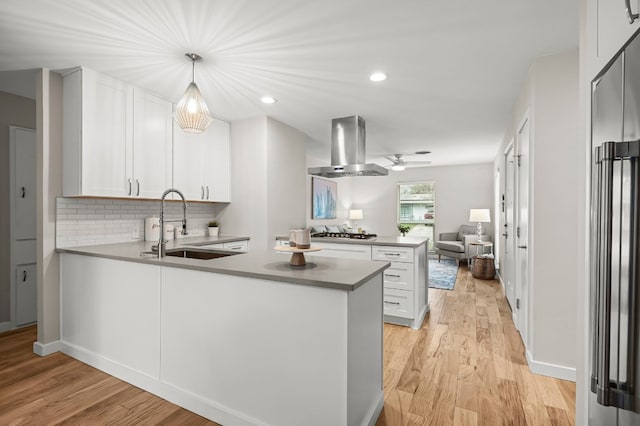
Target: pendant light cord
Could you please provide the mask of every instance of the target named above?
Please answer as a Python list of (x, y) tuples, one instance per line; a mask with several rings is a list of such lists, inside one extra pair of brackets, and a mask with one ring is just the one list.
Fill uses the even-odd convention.
[(195, 61), (192, 57), (192, 83), (196, 82), (195, 81), (195, 77), (194, 79), (195, 73)]

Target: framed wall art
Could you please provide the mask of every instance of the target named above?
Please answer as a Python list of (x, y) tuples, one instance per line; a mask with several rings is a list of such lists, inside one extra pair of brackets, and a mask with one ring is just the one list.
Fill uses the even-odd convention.
[(327, 180), (316, 177), (312, 177), (312, 219), (337, 219), (337, 182)]

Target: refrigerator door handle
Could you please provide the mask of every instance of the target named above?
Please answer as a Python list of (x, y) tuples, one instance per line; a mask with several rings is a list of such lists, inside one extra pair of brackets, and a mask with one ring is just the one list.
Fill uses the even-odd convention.
[[(595, 261), (590, 271), (593, 320), (592, 325), (592, 358), (591, 391), (596, 394), (598, 403), (605, 406), (612, 406), (633, 411), (640, 411), (640, 401), (636, 394), (636, 372), (638, 305), (638, 267), (640, 260), (640, 251), (636, 248), (640, 241), (640, 223), (637, 217), (640, 213), (640, 201), (637, 193), (640, 189), (638, 154), (640, 150), (640, 141), (622, 143), (606, 142), (596, 149), (593, 175), (592, 212), (592, 257)], [(621, 296), (627, 297), (628, 313), (626, 322), (622, 323), (621, 307), (626, 303), (619, 299), (613, 307), (612, 287), (614, 283)], [(614, 215), (614, 211), (625, 204), (620, 197), (627, 197), (629, 213)], [(614, 184), (614, 162), (619, 162), (620, 178), (619, 186)], [(612, 264), (614, 246), (620, 252), (615, 272)], [(623, 183), (623, 171), (629, 166), (629, 178)], [(628, 262), (628, 275), (623, 274), (622, 262)], [(622, 250), (622, 239), (628, 240), (628, 251)], [(612, 331), (612, 314), (615, 310), (616, 329)], [(628, 218), (628, 223), (623, 223), (623, 217)], [(615, 344), (613, 354), (611, 344)], [(616, 283), (612, 282), (615, 275)], [(614, 209), (614, 195), (616, 205)]]

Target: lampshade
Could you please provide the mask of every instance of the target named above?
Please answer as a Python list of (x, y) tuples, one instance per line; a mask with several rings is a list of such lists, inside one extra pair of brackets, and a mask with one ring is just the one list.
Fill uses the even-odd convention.
[(488, 209), (470, 209), (470, 213), (469, 220), (471, 222), (491, 222), (490, 217), (490, 210)]
[(363, 219), (363, 211), (360, 209), (349, 210), (349, 219), (352, 220), (359, 220)]
[(198, 54), (188, 53), (186, 55), (192, 62), (192, 80), (185, 91), (182, 97), (178, 103), (174, 115), (174, 119), (183, 131), (190, 133), (201, 133), (205, 131), (211, 123), (213, 119), (210, 115), (208, 108), (197, 86), (194, 81), (194, 76), (195, 62), (202, 59)]

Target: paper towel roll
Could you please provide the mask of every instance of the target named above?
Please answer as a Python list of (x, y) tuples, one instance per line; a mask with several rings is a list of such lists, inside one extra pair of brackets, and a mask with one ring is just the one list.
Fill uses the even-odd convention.
[(158, 217), (149, 217), (145, 219), (145, 241), (158, 241), (159, 239), (160, 226), (160, 222)]

